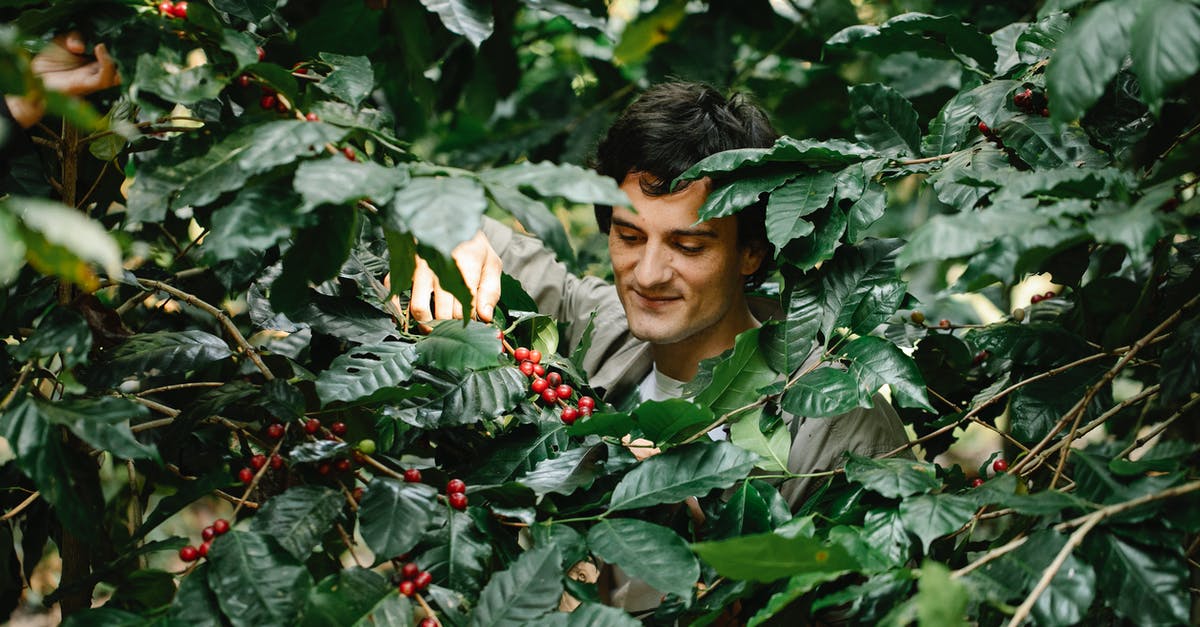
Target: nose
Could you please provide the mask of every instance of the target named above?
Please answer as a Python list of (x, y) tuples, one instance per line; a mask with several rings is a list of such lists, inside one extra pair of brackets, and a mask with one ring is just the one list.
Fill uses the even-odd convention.
[(664, 284), (670, 281), (673, 273), (672, 265), (673, 255), (669, 248), (661, 243), (649, 242), (643, 247), (633, 274), (634, 279), (639, 287), (650, 288)]

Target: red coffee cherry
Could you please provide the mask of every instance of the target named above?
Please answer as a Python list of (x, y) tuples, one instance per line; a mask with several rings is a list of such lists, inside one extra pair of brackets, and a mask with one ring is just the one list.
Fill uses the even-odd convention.
[(462, 493), (453, 493), (448, 496), (448, 502), (454, 509), (462, 511), (466, 509), (468, 504), (468, 499), (466, 495)]
[(569, 425), (574, 423), (577, 419), (579, 415), (579, 410), (574, 407), (570, 406), (563, 408), (561, 415), (562, 422)]
[(524, 361), (529, 359), (530, 355), (530, 350), (525, 347), (519, 347), (514, 350), (513, 355), (515, 361), (520, 362)]
[(192, 546), (185, 546), (179, 550), (179, 558), (185, 562), (191, 562), (197, 560), (199, 556), (199, 552), (197, 548)]
[(447, 494), (465, 493), (466, 485), (461, 479), (453, 478), (447, 483), (446, 490)]
[(409, 468), (404, 471), (403, 475), (406, 482), (413, 483), (419, 483), (422, 479), (422, 475), (419, 469), (413, 468)]
[(528, 359), (537, 365), (541, 361), (542, 355), (538, 350), (534, 349), (529, 351)]
[(573, 390), (568, 384), (562, 384), (557, 386), (555, 390), (558, 398), (567, 399), (573, 394)]
[(216, 535), (222, 535), (226, 533), (230, 530), (230, 524), (227, 520), (223, 519), (218, 519), (213, 522), (212, 526), (213, 530)]

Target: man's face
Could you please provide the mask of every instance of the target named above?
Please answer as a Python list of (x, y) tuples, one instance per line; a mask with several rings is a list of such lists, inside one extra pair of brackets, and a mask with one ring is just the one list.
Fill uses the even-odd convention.
[(694, 338), (731, 344), (735, 335), (742, 330), (734, 305), (741, 306), (744, 301), (742, 287), (744, 275), (752, 274), (763, 260), (760, 253), (738, 247), (736, 218), (731, 216), (697, 224), (698, 210), (704, 203), (710, 187), (709, 179), (697, 181), (681, 191), (666, 196), (650, 197), (642, 193), (637, 175), (629, 174), (620, 187), (630, 198), (635, 212), (623, 207), (614, 207), (609, 235), (609, 246), (618, 294), (626, 312), (629, 328), (635, 337), (656, 344), (673, 344)]

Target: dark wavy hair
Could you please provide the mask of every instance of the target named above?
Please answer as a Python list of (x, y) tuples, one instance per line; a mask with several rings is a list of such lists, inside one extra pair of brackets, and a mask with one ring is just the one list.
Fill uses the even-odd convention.
[[(593, 165), (596, 171), (621, 183), (631, 172), (639, 175), (642, 192), (651, 197), (670, 194), (671, 181), (707, 156), (726, 150), (748, 148), (768, 148), (779, 137), (764, 111), (743, 94), (735, 93), (726, 98), (710, 85), (688, 82), (669, 82), (650, 87), (620, 115), (599, 143)], [(764, 198), (736, 213), (739, 246), (760, 248), (765, 255), (758, 271), (746, 279), (747, 288), (753, 289), (763, 282), (774, 267), (774, 250), (766, 235), (765, 222), (766, 199)], [(611, 226), (612, 206), (596, 205), (595, 212), (600, 231), (608, 233)], [(680, 189), (691, 182), (680, 183)]]

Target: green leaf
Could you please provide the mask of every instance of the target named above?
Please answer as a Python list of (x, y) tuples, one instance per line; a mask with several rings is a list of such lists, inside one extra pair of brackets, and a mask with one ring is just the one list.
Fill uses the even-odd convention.
[(358, 347), (336, 358), (327, 370), (319, 375), (316, 382), (316, 392), (323, 406), (335, 401), (352, 402), (382, 393), (385, 397), (388, 391), (411, 379), (417, 350), (414, 344), (395, 342), (386, 342), (374, 345)]
[(470, 627), (524, 625), (541, 617), (556, 607), (563, 591), (562, 576), (559, 553), (557, 547), (552, 546), (523, 552), (509, 569), (496, 573), (479, 595), (479, 601), (471, 617)]
[(901, 502), (899, 510), (900, 518), (906, 529), (921, 539), (924, 550), (928, 552), (929, 545), (936, 539), (956, 530), (968, 522), (974, 514), (976, 506), (971, 498), (948, 494), (921, 494), (916, 496), (908, 496)]
[(523, 162), (518, 164), (487, 170), (481, 173), (481, 177), (489, 186), (531, 189), (541, 197), (560, 197), (574, 203), (625, 206), (629, 205), (629, 199), (613, 179), (573, 164), (557, 164), (549, 162)]
[(407, 170), (401, 167), (386, 167), (373, 162), (350, 161), (339, 155), (328, 159), (304, 161), (296, 170), (294, 181), (295, 190), (305, 199), (301, 211), (306, 211), (323, 204), (346, 204), (362, 199), (370, 200), (379, 207), (390, 202), (397, 188), (405, 185), (411, 179)]
[(208, 582), (210, 565), (206, 563), (198, 565), (188, 576), (183, 577), (166, 617), (176, 624), (185, 624), (197, 627), (221, 627), (222, 622), (217, 600)]
[(844, 413), (856, 407), (871, 407), (870, 397), (861, 389), (856, 378), (847, 372), (833, 367), (821, 367), (799, 378), (785, 389), (780, 405), (786, 412), (799, 416), (811, 418), (827, 417)]
[(865, 516), (861, 538), (867, 542), (869, 546), (880, 554), (888, 561), (888, 566), (900, 566), (908, 561), (912, 543), (911, 539), (904, 526), (898, 510), (894, 508), (872, 510)]
[(374, 90), (375, 78), (368, 58), (361, 56), (347, 56), (322, 51), (319, 55), (320, 60), (331, 68), (328, 74), (313, 85), (318, 89), (354, 107), (359, 107), (364, 99)]
[(485, 186), (488, 193), (497, 205), (514, 216), (528, 232), (534, 235), (557, 255), (561, 260), (574, 260), (575, 254), (562, 223), (553, 215), (545, 204), (527, 196), (518, 190), (499, 183), (492, 182), (485, 178)]
[(93, 340), (90, 328), (82, 316), (74, 310), (63, 307), (56, 307), (43, 317), (32, 336), (19, 345), (9, 347), (9, 353), (13, 358), (23, 362), (38, 358), (46, 358), (59, 355), (66, 366), (70, 367), (87, 361)]
[(380, 615), (376, 614), (389, 598), (399, 597), (393, 587), (382, 575), (360, 567), (352, 567), (326, 577), (316, 584), (309, 593), (301, 627), (336, 626), (353, 625), (361, 621), (374, 623), (385, 617), (402, 618), (404, 624), (410, 623), (410, 617), (391, 614)]
[[(1028, 29), (1018, 37), (1015, 43), (1015, 49), (1021, 63), (1033, 64), (1051, 57), (1054, 52), (1058, 49), (1071, 24), (1071, 17), (1065, 13), (1059, 12), (1046, 13), (1039, 10), (1039, 21), (1028, 26)], [(1051, 6), (1054, 2), (1049, 2), (1043, 5), (1043, 9)]]
[(941, 481), (936, 477), (934, 465), (909, 459), (893, 458), (874, 459), (851, 454), (846, 465), (846, 476), (849, 481), (858, 483), (888, 498), (898, 498), (929, 492), (941, 487)]
[(160, 461), (159, 454), (155, 447), (141, 443), (136, 439), (129, 426), (129, 420), (145, 417), (148, 413), (145, 407), (122, 398), (102, 397), (97, 399), (75, 399), (52, 403), (35, 400), (41, 416), (50, 423), (65, 426), (78, 437), (96, 449), (106, 451), (122, 459), (145, 459)]
[[(696, 376), (696, 380), (708, 379), (707, 385), (695, 395), (694, 402), (700, 406), (710, 408), (715, 416), (723, 416), (748, 405), (760, 398), (759, 389), (775, 381), (777, 377), (757, 347), (760, 330), (756, 328), (740, 333), (735, 339), (732, 354), (727, 352), (717, 357), (702, 361), (700, 365), (701, 375)], [(711, 373), (711, 377), (703, 376), (706, 371)], [(693, 393), (685, 389), (685, 394)]]
[(852, 48), (882, 55), (888, 55), (903, 51), (911, 51), (928, 58), (957, 59), (968, 67), (975, 67), (987, 72), (991, 71), (997, 59), (997, 54), (990, 38), (952, 16), (934, 16), (910, 11), (894, 17), (878, 27), (867, 25), (850, 26), (838, 32), (826, 41), (826, 46), (834, 48)]
[(189, 105), (202, 100), (217, 98), (223, 90), (225, 81), (218, 78), (213, 65), (207, 64), (182, 69), (178, 67), (176, 54), (168, 49), (162, 49), (157, 56), (149, 54), (141, 54), (138, 58), (131, 89), (154, 93), (171, 102)]
[(770, 620), (791, 604), (821, 584), (835, 579), (843, 575), (846, 571), (832, 571), (830, 572), (806, 572), (792, 576), (784, 586), (784, 589), (771, 596), (766, 605), (750, 618), (746, 627), (755, 627), (759, 625), (770, 624)]
[(397, 295), (409, 291), (412, 285), (412, 276), (416, 269), (416, 243), (410, 234), (396, 231), (389, 229), (385, 229), (385, 237), (387, 242), (391, 283), (390, 295)]
[(291, 555), (274, 544), (269, 536), (233, 530), (214, 541), (207, 557), (209, 565), (209, 583), (226, 618), (236, 627), (262, 625), (295, 625), (313, 582), (308, 570)]
[(851, 333), (864, 334), (872, 331), (896, 311), (904, 297), (906, 285), (898, 276), (896, 257), (903, 245), (899, 239), (881, 240), (869, 239), (852, 247), (843, 247), (836, 253), (832, 262), (821, 268), (822, 286), (821, 305), (823, 312), (821, 331), (828, 343), (834, 329), (847, 328)]
[(1002, 139), (1007, 147), (1012, 149), (1025, 163), (1037, 168), (1055, 168), (1063, 166), (1079, 168), (1088, 167), (1093, 168), (1106, 165), (1111, 161), (1108, 156), (1091, 146), (1087, 134), (1078, 126), (1057, 127), (1050, 119), (1037, 116), (1019, 115), (998, 125), (994, 130)]
[(466, 513), (450, 513), (445, 537), (447, 543), (442, 547), (437, 547), (422, 555), (422, 560), (428, 560), (427, 569), (440, 569), (444, 563), (446, 580), (449, 587), (472, 595), (478, 595), (484, 584), (490, 565), (493, 549), (489, 537), (480, 531), (470, 515)]
[(617, 511), (645, 507), (661, 503), (678, 502), (690, 496), (701, 496), (716, 488), (727, 488), (736, 481), (745, 477), (756, 461), (756, 456), (727, 442), (699, 442), (683, 447), (679, 447), (642, 461), (616, 485), (608, 510)]
[(1099, 4), (1076, 21), (1058, 43), (1046, 72), (1048, 106), (1054, 119), (1060, 121), (1070, 121), (1080, 117), (1093, 105), (1108, 88), (1108, 84), (1117, 73), (1129, 50), (1130, 28), (1138, 12), (1138, 3), (1110, 1)]
[(198, 369), (212, 363), (231, 357), (232, 353), (223, 339), (197, 329), (189, 331), (145, 333), (134, 335), (127, 341), (109, 352), (106, 358), (103, 377), (110, 381), (117, 381), (126, 376), (154, 371), (163, 374), (175, 374)]
[(822, 290), (818, 276), (812, 273), (788, 290), (786, 319), (780, 323), (767, 323), (764, 327), (763, 353), (766, 360), (775, 371), (784, 374), (789, 374), (800, 368), (809, 357), (817, 343), (817, 335), (821, 328), (821, 322), (824, 312), (821, 300)]
[(679, 181), (692, 180), (749, 167), (775, 163), (790, 163), (824, 169), (850, 165), (878, 155), (868, 147), (842, 140), (799, 140), (786, 136), (778, 138), (771, 148), (753, 148), (729, 150), (713, 154), (698, 162), (675, 179), (672, 183), (672, 189), (677, 188)]
[[(710, 537), (719, 539), (758, 533), (765, 533), (772, 530), (771, 517), (766, 503), (758, 489), (746, 481), (730, 495), (713, 527)], [(767, 486), (771, 491), (774, 487)]]
[(434, 325), (431, 333), (416, 343), (416, 364), (431, 367), (450, 372), (460, 372), (498, 366), (502, 346), (496, 335), (496, 327), (475, 321), (444, 321)]
[(1189, 622), (1190, 602), (1187, 590), (1189, 574), (1179, 547), (1168, 549), (1135, 543), (1105, 530), (1093, 537), (1085, 547), (1091, 563), (1103, 566), (1097, 570), (1097, 590), (1121, 590), (1122, 594), (1105, 596), (1104, 601), (1120, 615), (1136, 624), (1185, 624)]
[[(1051, 530), (1041, 530), (1030, 534), (1028, 540), (1014, 551), (984, 566), (981, 573), (994, 582), (1003, 582), (1004, 586), (996, 589), (998, 596), (1007, 601), (1018, 596), (1023, 597), (1029, 593), (1066, 543), (1066, 537)], [(1040, 624), (1075, 624), (1084, 619), (1095, 598), (1096, 588), (1096, 574), (1092, 567), (1075, 554), (1069, 554), (1059, 570), (1051, 580), (1049, 586), (1038, 598), (1033, 607), (1032, 614)]]
[(200, 246), (208, 260), (215, 262), (235, 259), (249, 252), (260, 253), (287, 239), (295, 228), (312, 225), (314, 217), (297, 211), (301, 204), (298, 197), (288, 191), (264, 185), (253, 185), (242, 189), (228, 204), (213, 212), (211, 219), (211, 231)]
[(479, 0), (420, 0), (426, 9), (438, 15), (442, 23), (449, 31), (466, 37), (476, 49), (493, 33), (494, 21), (488, 4)]
[(730, 442), (761, 457), (756, 467), (767, 472), (786, 472), (788, 459), (791, 447), (791, 437), (788, 429), (783, 424), (774, 429), (768, 438), (760, 428), (758, 411), (737, 421), (730, 428)]
[(811, 220), (815, 228), (815, 233), (809, 237), (796, 240), (782, 252), (782, 259), (796, 268), (805, 271), (815, 267), (833, 256), (848, 225), (848, 217), (842, 209), (832, 204), (812, 214)]
[(713, 411), (682, 398), (659, 401), (645, 401), (635, 408), (632, 416), (635, 424), (642, 430), (644, 436), (659, 446), (680, 442), (700, 432), (715, 421)]
[(1113, 210), (1098, 213), (1088, 221), (1086, 227), (1088, 232), (1093, 235), (1098, 243), (1118, 244), (1123, 246), (1128, 250), (1133, 261), (1139, 263), (1148, 259), (1156, 243), (1168, 232), (1161, 213), (1154, 208), (1134, 209), (1122, 206), (1119, 210), (1114, 205)]
[(929, 404), (923, 377), (915, 362), (892, 343), (877, 337), (869, 336), (862, 336), (842, 346), (840, 353), (852, 361), (849, 371), (861, 384), (866, 393), (872, 394), (885, 383), (889, 385), (898, 405), (911, 408), (924, 409), (931, 412), (935, 411)]
[(7, 203), (0, 203), (0, 286), (4, 286), (15, 279), (25, 262), (25, 244), (20, 235), (17, 218), (7, 210)]
[(340, 492), (331, 488), (313, 485), (302, 485), (292, 487), (283, 493), (269, 499), (252, 519), (251, 531), (274, 538), (280, 545), (298, 560), (306, 560), (323, 535), (329, 530), (345, 504), (344, 498)]
[(1049, 217), (1016, 207), (1005, 207), (947, 215), (934, 216), (911, 235), (909, 243), (900, 251), (895, 263), (903, 269), (916, 263), (967, 256), (981, 251), (998, 238), (1008, 235), (1020, 235), (1049, 224)]
[(669, 528), (637, 519), (606, 519), (598, 522), (590, 529), (587, 538), (589, 549), (605, 562), (615, 564), (632, 577), (643, 581), (659, 591), (676, 595), (686, 600), (691, 598), (700, 574), (700, 567), (685, 541)]
[(475, 236), (482, 226), (482, 215), (488, 206), (483, 186), (476, 178), (464, 176), (420, 176), (411, 179), (407, 184), (396, 191), (393, 201), (385, 210), (385, 224), (389, 229), (410, 233), (422, 244), (436, 250), (448, 258), (457, 245)]
[(93, 263), (101, 266), (110, 277), (122, 276), (122, 257), (117, 243), (101, 224), (90, 219), (83, 213), (51, 200), (10, 196), (0, 201), (0, 213), (6, 212), (17, 218), (20, 230), (24, 231), (24, 247), (30, 263), (41, 272), (66, 278), (86, 287), (88, 283), (84, 278), (95, 280), (85, 267), (82, 272), (77, 268), (80, 264)]
[(873, 83), (850, 86), (849, 91), (851, 111), (855, 120), (855, 135), (858, 140), (873, 147), (881, 153), (893, 156), (903, 155), (920, 156), (921, 135), (916, 111), (907, 99), (889, 86)]
[(967, 607), (969, 599), (968, 591), (961, 582), (951, 577), (950, 571), (944, 564), (931, 560), (926, 560), (921, 567), (917, 593), (914, 597), (918, 622), (920, 626), (936, 627), (966, 625)]
[(531, 471), (518, 478), (517, 482), (533, 490), (539, 498), (549, 493), (568, 495), (577, 489), (589, 487), (602, 470), (603, 459), (607, 452), (605, 445), (575, 448), (564, 452), (554, 458), (540, 461)]
[(473, 424), (482, 420), (490, 420), (510, 411), (524, 399), (528, 391), (528, 379), (515, 368), (508, 367), (469, 372), (464, 375), (447, 378), (433, 378), (426, 373), (419, 373), (418, 381), (431, 384), (433, 389), (400, 401), (384, 409), (384, 416), (396, 418), (419, 428), (429, 429), (457, 425)]
[(538, 624), (544, 627), (640, 627), (642, 623), (620, 608), (605, 606), (597, 603), (585, 602), (570, 612), (558, 612), (552, 613), (542, 619)]
[(925, 155), (943, 155), (959, 150), (972, 128), (976, 127), (974, 120), (976, 114), (973, 99), (969, 92), (959, 92), (944, 104), (936, 117), (930, 121), (928, 134), (923, 138), (921, 147)]
[(618, 437), (628, 434), (633, 430), (635, 423), (631, 415), (618, 412), (605, 412), (596, 414), (580, 420), (567, 428), (567, 433), (573, 436), (583, 437), (589, 435), (604, 435)]
[(816, 229), (811, 222), (803, 218), (826, 206), (832, 197), (836, 186), (836, 179), (832, 172), (819, 172), (809, 175), (801, 175), (772, 191), (766, 209), (766, 225), (768, 240), (778, 248), (782, 248), (794, 239), (806, 236)]
[(128, 611), (106, 607), (100, 607), (86, 609), (70, 616), (60, 624), (66, 627), (143, 627), (148, 624), (146, 619), (139, 615)]
[(698, 211), (698, 216), (701, 221), (733, 215), (758, 201), (762, 194), (773, 192), (796, 176), (795, 172), (788, 171), (780, 173), (773, 173), (761, 176), (744, 177), (722, 184), (711, 191)]
[(685, 15), (686, 2), (682, 0), (671, 0), (658, 5), (650, 12), (640, 15), (622, 30), (620, 39), (612, 52), (614, 60), (620, 65), (631, 65), (639, 63), (656, 47), (667, 40), (683, 19)]
[(1200, 9), (1195, 4), (1178, 0), (1150, 0), (1138, 14), (1129, 31), (1129, 39), (1132, 43), (1130, 50), (1133, 71), (1138, 76), (1142, 99), (1155, 114), (1159, 111), (1163, 98), (1171, 88), (1195, 75), (1200, 68)]
[(308, 291), (306, 303), (300, 309), (287, 313), (293, 322), (310, 325), (314, 331), (352, 342), (359, 342), (371, 345), (383, 344), (385, 339), (401, 335), (394, 320), (386, 313), (362, 299), (351, 297), (334, 297)]
[(1200, 321), (1194, 318), (1183, 322), (1167, 342), (1161, 358), (1161, 368), (1159, 372), (1159, 380), (1162, 387), (1162, 397), (1164, 401), (1169, 402), (1186, 399), (1193, 390), (1200, 389)]
[(437, 490), (423, 483), (408, 483), (392, 479), (377, 477), (369, 483), (359, 509), (362, 537), (380, 562), (407, 552), (418, 542), (431, 522), (437, 503), (435, 497)]
[(766, 533), (710, 542), (695, 543), (691, 547), (705, 562), (713, 566), (721, 575), (739, 580), (756, 581), (765, 583), (803, 573), (818, 572), (834, 572), (859, 569), (858, 563), (839, 545), (826, 543), (819, 539), (800, 536), (788, 538), (772, 533)]

